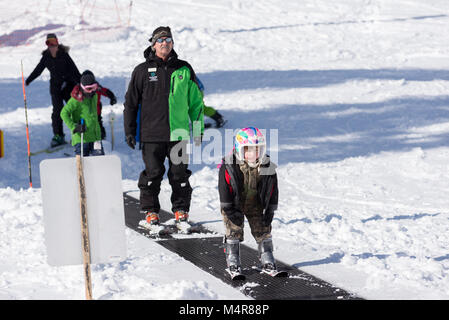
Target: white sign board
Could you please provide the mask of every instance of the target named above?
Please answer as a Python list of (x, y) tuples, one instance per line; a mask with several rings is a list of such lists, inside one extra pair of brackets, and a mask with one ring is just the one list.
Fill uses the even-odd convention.
[[(104, 263), (121, 261), (126, 258), (126, 242), (121, 170), (121, 163), (118, 156), (104, 156), (84, 157), (83, 161), (90, 246), (91, 263)], [(45, 242), (47, 249), (47, 259), (49, 264), (54, 266), (83, 264), (81, 240), (81, 226), (80, 203), (76, 158), (66, 158), (62, 159), (50, 159), (40, 162), (40, 172), (44, 218), (45, 236)]]

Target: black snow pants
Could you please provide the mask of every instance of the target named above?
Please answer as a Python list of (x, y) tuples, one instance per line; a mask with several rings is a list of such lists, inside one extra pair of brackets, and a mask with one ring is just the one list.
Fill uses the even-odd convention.
[(142, 143), (142, 156), (145, 166), (145, 170), (141, 172), (138, 183), (140, 191), (140, 198), (141, 210), (145, 211), (160, 212), (160, 205), (158, 197), (163, 176), (165, 172), (165, 159), (168, 158), (169, 168), (167, 175), (172, 189), (171, 199), (172, 209), (172, 213), (181, 210), (188, 212), (190, 208), (192, 189), (189, 183), (189, 178), (192, 172), (188, 168), (188, 161), (189, 157), (186, 152), (187, 145), (187, 141), (179, 141), (174, 142), (160, 142)]
[(76, 83), (70, 82), (57, 83), (50, 81), (50, 91), (53, 108), (51, 117), (52, 121), (53, 134), (62, 136), (64, 135), (63, 130), (63, 121), (60, 116), (61, 111), (64, 106), (64, 100), (66, 104), (71, 97), (71, 92)]

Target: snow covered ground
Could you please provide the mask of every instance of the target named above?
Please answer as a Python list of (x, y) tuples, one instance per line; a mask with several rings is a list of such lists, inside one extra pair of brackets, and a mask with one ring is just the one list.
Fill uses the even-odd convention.
[[(50, 267), (46, 262), (39, 166), (42, 159), (64, 157), (63, 152), (37, 155), (32, 158), (33, 188), (28, 188), (25, 118), (20, 75), (20, 59), (28, 76), (39, 60), (47, 32), (56, 32), (61, 42), (71, 47), (70, 53), (80, 70), (91, 69), (102, 85), (111, 89), (118, 97), (118, 104), (110, 106), (105, 98), (103, 113), (107, 134), (104, 150), (121, 158), (124, 191), (137, 190), (137, 177), (143, 166), (140, 152), (129, 149), (123, 140), (122, 110), (127, 81), (135, 65), (141, 62), (152, 30), (159, 25), (171, 25), (176, 49), (181, 58), (190, 62), (206, 87), (206, 104), (214, 106), (229, 120), (227, 129), (236, 129), (250, 125), (266, 129), (270, 144), (269, 152), (277, 158), (280, 194), (279, 208), (273, 221), (273, 236), (277, 258), (365, 298), (372, 299), (449, 299), (449, 43), (447, 39), (449, 3), (445, 0), (403, 0), (283, 1), (201, 0), (179, 1), (133, 1), (131, 11), (127, 0), (107, 1), (28, 1), (13, 3), (0, 0), (0, 129), (4, 131), (6, 156), (0, 159), (0, 299), (84, 299), (84, 283), (80, 266)], [(247, 299), (244, 295), (177, 256), (127, 229), (128, 258), (121, 263), (93, 265), (93, 296), (98, 299)], [(219, 232), (223, 231), (219, 210), (216, 163), (221, 155), (211, 154), (206, 163), (192, 165), (193, 200), (191, 218)], [(49, 73), (45, 73), (27, 88), (28, 112), (32, 151), (47, 147), (51, 138), (51, 105), (48, 89)], [(111, 150), (108, 114), (115, 111), (115, 149)], [(164, 180), (162, 199), (168, 208), (169, 184)], [(246, 232), (245, 244), (256, 246), (250, 234)], [(223, 140), (222, 152), (228, 152)]]

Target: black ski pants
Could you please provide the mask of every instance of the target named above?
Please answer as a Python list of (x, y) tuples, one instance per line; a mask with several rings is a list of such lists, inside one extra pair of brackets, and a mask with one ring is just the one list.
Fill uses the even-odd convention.
[(71, 92), (76, 84), (71, 82), (55, 83), (50, 82), (50, 91), (53, 108), (51, 117), (52, 121), (52, 127), (54, 135), (59, 135), (64, 136), (63, 129), (63, 121), (60, 116), (61, 111), (64, 106), (64, 101), (67, 102), (71, 97)]
[(179, 141), (174, 142), (164, 142), (142, 143), (142, 157), (146, 168), (141, 172), (138, 183), (140, 191), (140, 198), (141, 210), (145, 211), (160, 212), (160, 205), (158, 197), (162, 180), (166, 169), (164, 163), (166, 158), (168, 158), (169, 169), (167, 175), (172, 189), (171, 200), (172, 206), (171, 210), (174, 212), (181, 210), (188, 212), (190, 208), (192, 189), (189, 183), (189, 178), (192, 172), (188, 170), (188, 166), (187, 141)]

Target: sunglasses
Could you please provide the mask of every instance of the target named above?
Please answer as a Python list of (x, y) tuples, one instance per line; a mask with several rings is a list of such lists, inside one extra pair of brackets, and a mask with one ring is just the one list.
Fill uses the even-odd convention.
[(82, 88), (84, 92), (89, 93), (96, 91), (98, 89), (98, 85), (99, 84), (95, 83), (91, 85), (87, 85), (85, 86), (81, 84), (81, 88)]
[(163, 43), (165, 41), (166, 43), (170, 43), (172, 42), (172, 38), (170, 37), (168, 37), (164, 39), (162, 38), (160, 38), (155, 41), (158, 43)]

